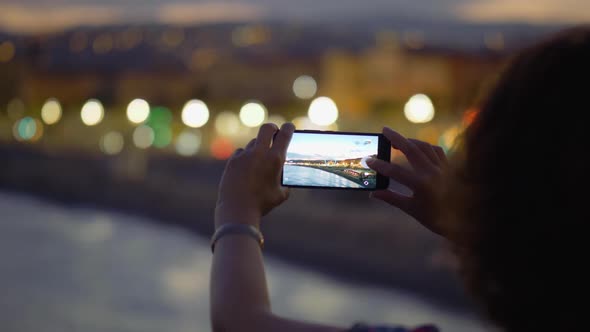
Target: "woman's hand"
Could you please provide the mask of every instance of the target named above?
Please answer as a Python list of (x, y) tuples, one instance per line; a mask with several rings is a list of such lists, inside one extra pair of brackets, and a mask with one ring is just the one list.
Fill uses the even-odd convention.
[(409, 196), (390, 190), (384, 190), (371, 193), (371, 197), (379, 199), (399, 208), (409, 215), (413, 217), (423, 225), (435, 233), (441, 233), (435, 222), (439, 215), (438, 211), (437, 194), (441, 184), (443, 170), (447, 167), (448, 162), (444, 152), (441, 147), (432, 145), (415, 139), (408, 139), (386, 126), (382, 132), (390, 141), (393, 148), (401, 151), (406, 157), (412, 167), (412, 171), (396, 164), (377, 159), (373, 159), (368, 162), (369, 166), (380, 174), (388, 177), (398, 182), (412, 190), (413, 194)]
[(261, 217), (286, 200), (289, 193), (287, 188), (280, 187), (281, 172), (286, 156), (286, 152), (295, 128), (292, 124), (286, 123), (280, 129), (274, 124), (265, 124), (260, 128), (257, 138), (253, 139), (245, 148), (236, 150), (227, 163), (220, 184), (215, 216), (216, 227), (228, 222), (235, 223), (245, 223), (258, 227)]

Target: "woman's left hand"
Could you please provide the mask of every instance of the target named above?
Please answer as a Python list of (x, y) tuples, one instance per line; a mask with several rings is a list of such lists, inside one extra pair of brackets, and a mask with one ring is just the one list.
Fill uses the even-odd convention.
[(295, 128), (292, 123), (286, 123), (280, 129), (274, 124), (265, 124), (260, 128), (257, 138), (253, 139), (245, 148), (236, 150), (227, 163), (220, 183), (215, 215), (215, 223), (216, 227), (228, 222), (235, 223), (243, 223), (258, 227), (262, 217), (288, 198), (289, 190), (281, 186), (281, 171), (286, 158), (286, 152)]

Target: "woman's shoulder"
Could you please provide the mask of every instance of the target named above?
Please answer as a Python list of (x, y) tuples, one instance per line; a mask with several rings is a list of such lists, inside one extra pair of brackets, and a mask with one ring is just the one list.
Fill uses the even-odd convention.
[(360, 323), (355, 325), (347, 332), (439, 332), (439, 329), (432, 325), (425, 325), (413, 328), (411, 328), (396, 326), (367, 325)]

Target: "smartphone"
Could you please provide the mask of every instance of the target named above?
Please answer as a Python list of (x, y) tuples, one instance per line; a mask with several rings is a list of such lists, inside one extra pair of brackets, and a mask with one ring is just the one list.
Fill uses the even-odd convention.
[(391, 146), (387, 139), (381, 134), (373, 133), (362, 133), (304, 130), (296, 130), (288, 148), (282, 174), (282, 186), (290, 187), (336, 189), (363, 190), (376, 190), (388, 188), (389, 179), (378, 174), (367, 166), (366, 162), (369, 157), (390, 161)]

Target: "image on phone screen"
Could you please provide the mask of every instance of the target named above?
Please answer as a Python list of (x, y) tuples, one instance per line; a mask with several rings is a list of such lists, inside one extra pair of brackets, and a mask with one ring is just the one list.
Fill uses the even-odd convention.
[(380, 134), (356, 134), (313, 132), (303, 132), (295, 131), (287, 151), (286, 159), (283, 170), (282, 185), (287, 186), (360, 189), (378, 189), (378, 176), (376, 172), (369, 168), (366, 162), (369, 157), (378, 158)]

